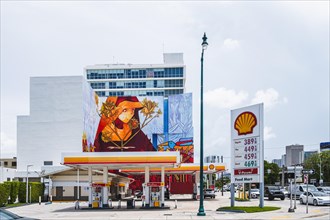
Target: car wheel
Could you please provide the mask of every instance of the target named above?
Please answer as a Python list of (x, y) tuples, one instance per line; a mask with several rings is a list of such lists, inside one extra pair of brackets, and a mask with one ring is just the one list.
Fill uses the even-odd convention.
[(270, 200), (274, 200), (274, 197), (273, 196), (269, 196), (268, 199)]
[(300, 200), (300, 204), (304, 204), (303, 201), (302, 197)]
[(281, 200), (284, 200), (285, 198), (285, 196), (281, 197)]
[(319, 205), (318, 204), (317, 200), (315, 199), (314, 198), (313, 205), (315, 206)]

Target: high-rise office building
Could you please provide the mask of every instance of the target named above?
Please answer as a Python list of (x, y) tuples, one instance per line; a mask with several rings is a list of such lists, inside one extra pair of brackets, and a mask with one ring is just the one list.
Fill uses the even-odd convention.
[(304, 158), (303, 161), (307, 160), (309, 158), (313, 155), (318, 153), (318, 151), (304, 151), (303, 154), (304, 154)]
[(292, 166), (296, 164), (301, 164), (303, 161), (303, 155), (304, 147), (305, 146), (296, 144), (297, 145), (292, 145), (286, 146), (286, 166)]
[(279, 168), (280, 166), (280, 169), (283, 165), (282, 159), (273, 159), (272, 162), (273, 163), (277, 164)]
[(185, 66), (183, 60), (183, 53), (164, 53), (163, 56), (164, 60), (163, 64), (144, 64), (140, 65), (134, 64), (108, 64), (94, 65), (85, 67), (84, 73), (87, 80), (93, 89), (100, 97), (115, 96), (163, 96), (167, 97), (170, 95), (179, 94), (183, 94), (185, 89)]

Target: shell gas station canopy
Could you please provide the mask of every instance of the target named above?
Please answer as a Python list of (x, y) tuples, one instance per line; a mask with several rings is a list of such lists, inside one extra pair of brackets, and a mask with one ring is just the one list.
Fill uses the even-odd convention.
[[(180, 154), (177, 150), (173, 152), (105, 152), (99, 153), (95, 152), (89, 153), (62, 153), (62, 164), (71, 167), (78, 167), (82, 169), (88, 169), (90, 166), (94, 169), (103, 169), (104, 165), (111, 169), (116, 169), (123, 173), (132, 174), (141, 174), (145, 172), (145, 167), (149, 167), (149, 173), (161, 173), (161, 167), (165, 167), (165, 172), (173, 174), (175, 173), (180, 174), (191, 174), (200, 171), (200, 165), (196, 163), (181, 163)], [(206, 164), (203, 168), (204, 173), (215, 173), (225, 171), (225, 164)]]

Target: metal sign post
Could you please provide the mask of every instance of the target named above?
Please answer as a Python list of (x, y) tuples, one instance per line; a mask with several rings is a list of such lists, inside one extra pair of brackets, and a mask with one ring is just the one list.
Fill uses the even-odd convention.
[(308, 213), (308, 195), (309, 197), (308, 193), (309, 195), (308, 190), (308, 173), (307, 176), (307, 194), (306, 207), (306, 213)]
[(313, 169), (311, 170), (303, 170), (302, 172), (304, 175), (304, 183), (307, 184), (306, 191), (307, 191), (306, 194), (306, 213), (308, 213), (308, 198), (309, 197), (308, 193), (309, 195), (308, 190), (308, 186), (309, 180), (308, 182), (309, 174), (314, 174), (314, 170)]

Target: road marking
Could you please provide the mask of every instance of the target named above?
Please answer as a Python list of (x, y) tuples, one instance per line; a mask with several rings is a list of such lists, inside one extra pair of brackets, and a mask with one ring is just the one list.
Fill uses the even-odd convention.
[(312, 210), (312, 212), (317, 213), (321, 212), (321, 210)]

